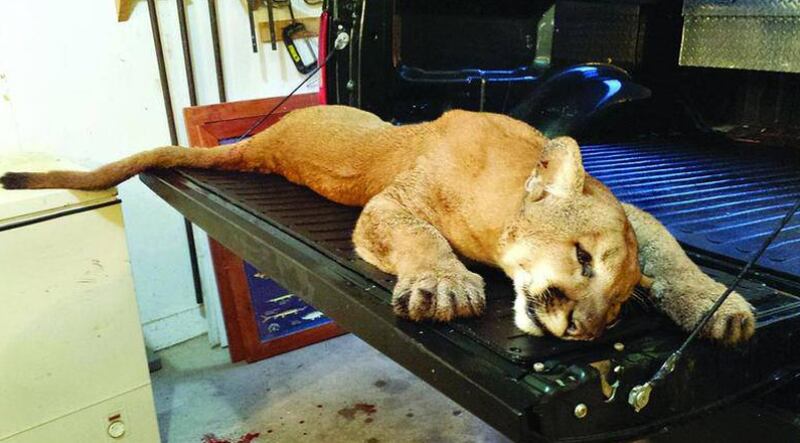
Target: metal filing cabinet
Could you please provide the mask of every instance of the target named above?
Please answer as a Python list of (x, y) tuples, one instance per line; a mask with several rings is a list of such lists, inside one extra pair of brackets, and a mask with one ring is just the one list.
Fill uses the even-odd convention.
[[(129, 263), (120, 204), (115, 191), (79, 192), (60, 190), (9, 191), (0, 189), (0, 443), (76, 442), (158, 442), (159, 437), (150, 380)], [(0, 171), (64, 169), (75, 167), (42, 155), (21, 155), (13, 157), (0, 157)]]

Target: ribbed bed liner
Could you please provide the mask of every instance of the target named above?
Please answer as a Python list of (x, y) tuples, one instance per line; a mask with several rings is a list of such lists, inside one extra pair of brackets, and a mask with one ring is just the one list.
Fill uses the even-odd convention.
[[(339, 205), (323, 198), (307, 188), (295, 185), (276, 175), (198, 170), (178, 172), (209, 192), (267, 222), (320, 251), (331, 259), (388, 291), (393, 290), (395, 278), (380, 271), (359, 258), (355, 253), (351, 237), (360, 209)], [(535, 359), (593, 347), (608, 347), (609, 343), (644, 334), (666, 325), (660, 317), (633, 315), (642, 309), (630, 303), (622, 325), (609, 331), (599, 340), (591, 343), (581, 342), (567, 342), (550, 337), (533, 338), (517, 330), (513, 322), (513, 290), (510, 280), (499, 270), (471, 263), (470, 268), (482, 275), (486, 284), (487, 310), (479, 319), (468, 319), (451, 322), (450, 326), (490, 348), (511, 361), (528, 364)], [(775, 295), (770, 289), (753, 287), (753, 297), (766, 301)]]
[[(610, 186), (623, 200), (630, 201), (655, 214), (683, 241), (691, 245), (739, 259), (745, 259), (749, 254), (735, 248), (757, 247), (758, 243), (774, 226), (792, 196), (800, 190), (800, 174), (786, 162), (735, 152), (703, 152), (693, 145), (672, 143), (585, 146), (584, 153), (587, 169)], [(377, 285), (391, 291), (396, 280), (357, 258), (350, 236), (361, 209), (342, 206), (326, 200), (307, 188), (291, 184), (280, 176), (212, 171), (192, 170), (179, 173), (219, 200), (236, 206), (287, 233)], [(488, 311), (478, 319), (460, 320), (449, 323), (451, 327), (490, 348), (510, 361), (525, 364), (574, 351), (607, 348), (609, 343), (656, 333), (674, 335), (674, 329), (658, 315), (640, 315), (641, 307), (630, 303), (623, 321), (594, 343), (568, 342), (548, 337), (534, 338), (521, 333), (513, 324), (513, 289), (509, 279), (498, 270), (472, 265), (485, 279)], [(796, 314), (800, 301), (755, 282), (743, 281), (738, 290), (756, 307), (759, 325), (767, 325)], [(800, 220), (796, 217), (786, 232), (780, 236), (764, 261), (774, 269), (800, 275), (797, 243)], [(723, 283), (730, 283), (732, 276), (721, 271), (705, 268), (708, 273)]]
[[(740, 261), (745, 261), (754, 254), (800, 194), (800, 163), (796, 150), (755, 147), (708, 145), (683, 141), (663, 141), (657, 142), (590, 145), (582, 147), (585, 169), (608, 186), (620, 200), (634, 204), (656, 216), (684, 244)], [(760, 267), (800, 278), (800, 214), (796, 214), (759, 262)]]

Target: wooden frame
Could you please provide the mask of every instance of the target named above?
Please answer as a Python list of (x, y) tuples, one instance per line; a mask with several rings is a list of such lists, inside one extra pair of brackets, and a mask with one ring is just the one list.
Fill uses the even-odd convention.
[[(229, 350), (232, 362), (244, 360), (252, 362), (346, 333), (334, 322), (264, 342), (260, 340), (250, 299), (250, 291), (242, 259), (214, 240), (209, 238), (210, 247), (229, 344)], [(184, 108), (185, 123), (191, 147), (217, 147), (224, 140), (238, 137), (276, 106), (283, 98), (270, 98)], [(318, 104), (318, 96), (314, 94), (300, 94), (292, 97), (263, 122), (258, 125), (253, 132), (258, 132), (275, 123), (291, 110)]]
[[(218, 146), (222, 140), (239, 136), (283, 99), (281, 96), (275, 98), (250, 100), (185, 108), (184, 113), (185, 123), (190, 143), (194, 147), (209, 147)], [(298, 94), (292, 97), (256, 128), (253, 132), (258, 132), (275, 123), (287, 113), (296, 109), (320, 104), (317, 94)]]

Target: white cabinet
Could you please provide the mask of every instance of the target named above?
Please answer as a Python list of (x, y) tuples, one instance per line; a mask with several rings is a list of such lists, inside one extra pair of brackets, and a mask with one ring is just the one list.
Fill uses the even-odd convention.
[[(159, 438), (150, 381), (128, 257), (120, 204), (113, 190), (98, 192), (76, 192), (60, 190), (20, 191), (0, 190), (0, 443), (75, 442), (158, 442)], [(65, 168), (71, 166), (43, 157), (0, 158), (0, 171), (12, 170)]]

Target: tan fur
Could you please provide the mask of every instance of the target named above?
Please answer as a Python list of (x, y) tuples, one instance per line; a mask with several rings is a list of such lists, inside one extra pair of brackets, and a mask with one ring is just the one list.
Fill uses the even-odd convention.
[[(588, 340), (600, 335), (641, 278), (638, 261), (642, 261), (663, 307), (681, 326), (689, 329), (708, 304), (713, 282), (691, 265), (665, 230), (649, 229), (653, 222), (629, 208), (627, 213), (606, 187), (583, 172), (579, 148), (569, 137), (550, 140), (522, 122), (497, 114), (450, 111), (433, 122), (397, 127), (369, 113), (340, 105), (296, 110), (270, 128), (245, 141), (227, 147), (204, 149), (165, 147), (145, 152), (89, 172), (10, 173), (0, 179), (5, 188), (55, 187), (89, 189), (109, 187), (148, 168), (195, 167), (276, 173), (341, 204), (365, 206), (352, 237), (358, 253), (370, 263), (399, 277), (393, 298), (396, 314), (416, 320), (431, 319), (442, 321), (481, 314), (485, 306), (482, 277), (467, 270), (454, 253), (500, 267), (515, 281), (515, 322), (522, 330), (538, 336), (546, 332), (563, 338)], [(735, 298), (718, 317), (707, 335), (732, 342), (747, 338), (752, 334), (748, 307)], [(721, 326), (744, 319), (741, 328)], [(580, 253), (592, 260), (580, 263)], [(671, 242), (656, 239), (666, 235)]]
[[(726, 288), (703, 273), (686, 255), (677, 242), (661, 224), (651, 215), (631, 205), (625, 204), (624, 208), (636, 232), (639, 246), (639, 254), (642, 271), (647, 277), (652, 296), (657, 305), (680, 326), (688, 330), (698, 323), (703, 314), (711, 307)], [(755, 319), (752, 312), (752, 308), (742, 296), (734, 291), (711, 319), (703, 331), (703, 335), (731, 344), (749, 339), (755, 332)]]

